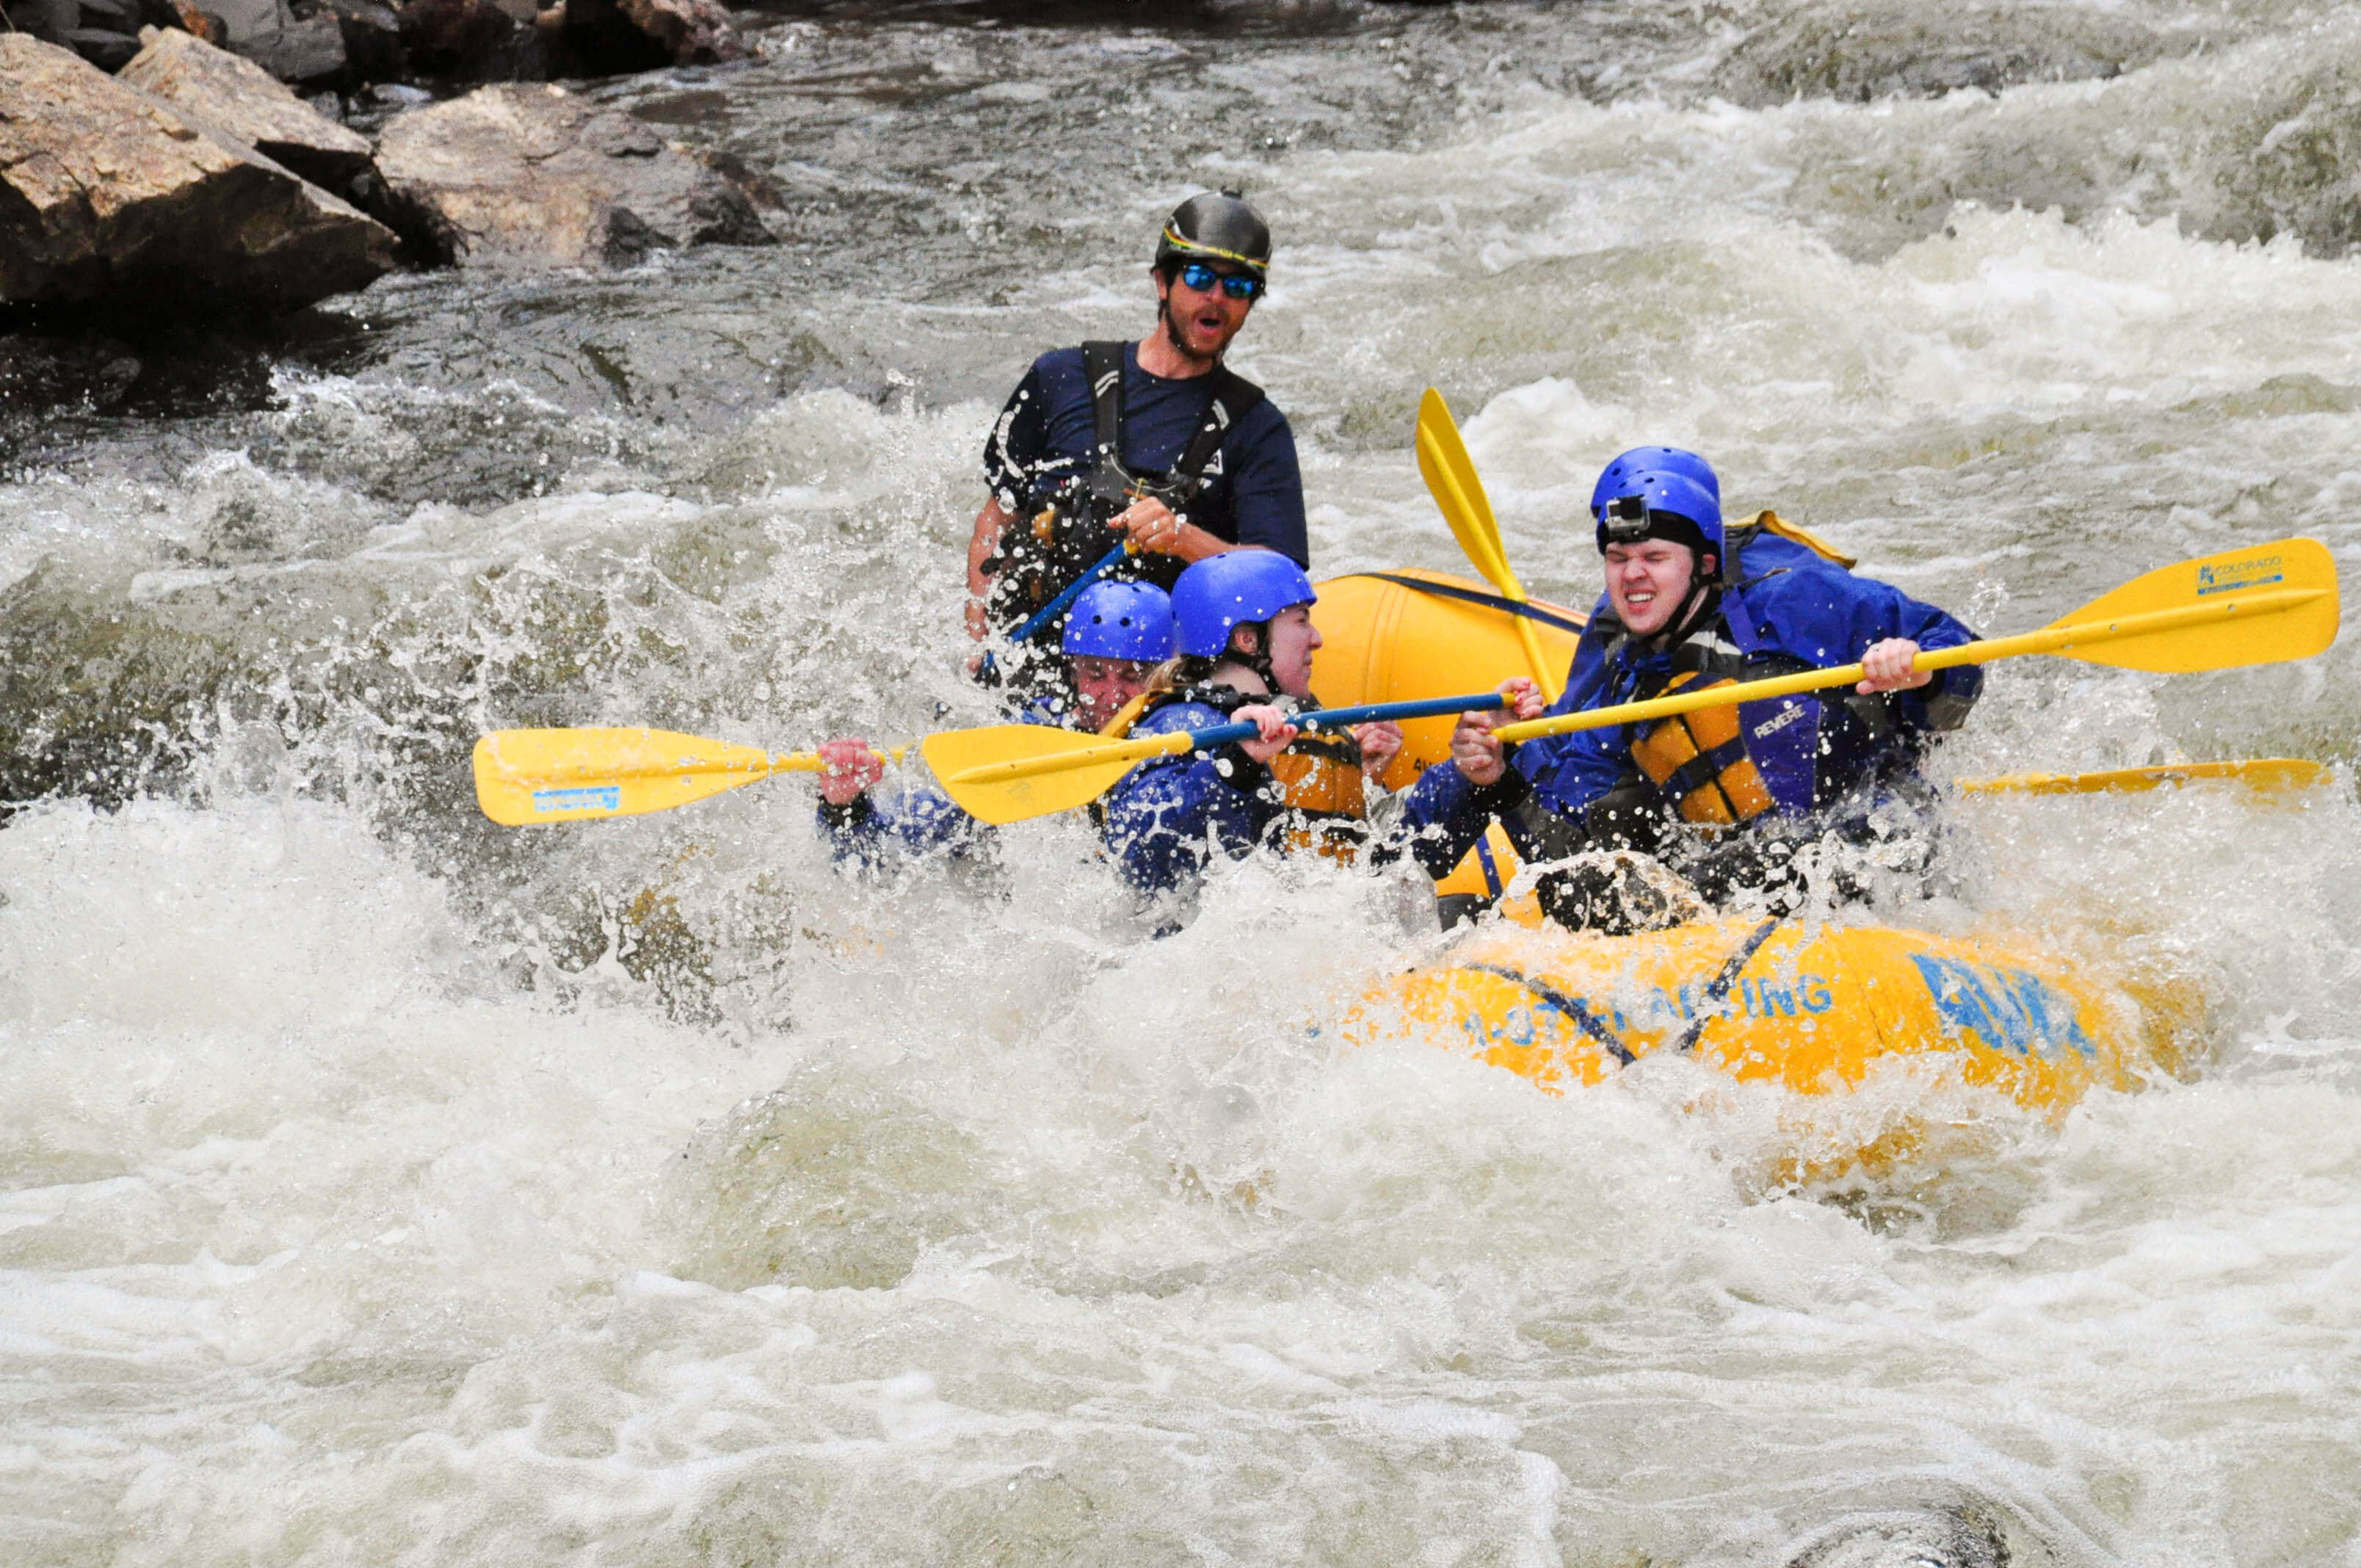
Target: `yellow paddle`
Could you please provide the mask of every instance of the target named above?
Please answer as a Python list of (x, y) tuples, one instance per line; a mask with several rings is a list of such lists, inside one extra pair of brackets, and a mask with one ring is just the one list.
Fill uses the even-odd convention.
[[(1429, 387), (1422, 398), (1416, 427), (1416, 449), (1421, 474), (1466, 557), (1505, 598), (1521, 606), (1529, 598), (1507, 562), (1504, 546), (1486, 493), (1450, 411), (1439, 390)], [(1514, 620), (1536, 680), (1553, 702), (1561, 688), (1543, 654), (1532, 622), (1521, 615)]]
[(818, 772), (822, 762), (814, 751), (773, 756), (760, 749), (674, 732), (637, 728), (505, 729), (480, 738), (473, 751), (474, 776), (479, 806), (489, 818), (503, 825), (519, 826), (629, 816), (668, 809), (784, 772)]
[[(1240, 722), (1198, 730), (1174, 730), (1123, 740), (1020, 724), (939, 733), (924, 740), (921, 750), (944, 789), (960, 806), (984, 822), (1001, 825), (1089, 804), (1145, 759), (1213, 748), (1254, 738), (1256, 725)], [(1497, 692), (1321, 709), (1294, 715), (1290, 720), (1304, 733), (1340, 732), (1356, 725), (1499, 708), (1506, 699)]]
[[(2237, 667), (2307, 657), (2325, 650), (2337, 634), (2339, 597), (2334, 564), (2324, 545), (2300, 537), (2225, 552), (2153, 570), (2039, 630), (1916, 654), (1912, 668), (1931, 671), (2034, 653), (2055, 654), (2091, 663), (2164, 673), (2182, 673)], [(1858, 663), (1509, 724), (1493, 732), (1510, 741), (1660, 718), (1715, 707), (1857, 683), (1864, 673)]]
[[(2183, 562), (2149, 572), (2041, 630), (1917, 654), (1913, 667), (1935, 670), (2034, 653), (2049, 653), (2115, 666), (2180, 674), (2305, 658), (2326, 649), (2336, 637), (2339, 598), (2334, 561), (2314, 540), (2289, 539)], [(1146, 757), (1172, 754), (1242, 738), (1243, 725), (1199, 732), (1177, 731), (1119, 742), (1036, 726), (1011, 725), (937, 734), (922, 743), (928, 761), (953, 800), (985, 822), (1003, 823), (1088, 804)], [(1858, 682), (1864, 672), (1858, 663), (1506, 725), (1494, 732), (1511, 740), (1627, 723)], [(1497, 695), (1329, 711), (1313, 728), (1500, 706)]]
[(2018, 793), (2053, 795), (2148, 791), (2169, 784), (2204, 780), (2232, 780), (2260, 793), (2290, 792), (2316, 787), (2330, 778), (2330, 768), (2315, 761), (2289, 757), (2147, 766), (2069, 774), (2034, 773), (1956, 781), (1962, 793)]

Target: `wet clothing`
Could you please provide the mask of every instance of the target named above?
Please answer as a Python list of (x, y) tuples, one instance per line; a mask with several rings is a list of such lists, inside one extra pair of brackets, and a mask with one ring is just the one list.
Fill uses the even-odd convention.
[[(1959, 726), (1982, 688), (1982, 671), (1967, 665), (1939, 673), (1928, 686), (1865, 697), (1843, 688), (1746, 703), (1677, 718), (1546, 737), (1517, 746), (1499, 783), (1477, 787), (1455, 766), (1431, 767), (1409, 794), (1403, 815), (1422, 866), (1444, 877), (1497, 817), (1528, 861), (1550, 862), (1592, 848), (1631, 848), (1665, 857), (1718, 903), (1737, 892), (1795, 880), (1795, 853), (1828, 831), (1863, 845), (1894, 838), (1933, 797), (1916, 768), (1928, 736)], [(1873, 579), (1855, 576), (1801, 543), (1763, 531), (1730, 533), (1731, 571), (1678, 638), (1642, 645), (1628, 638), (1603, 599), (1578, 644), (1555, 714), (1603, 707), (1728, 680), (1745, 681), (1853, 663), (1877, 641), (1906, 637), (1930, 652), (1974, 641), (1974, 633), (1953, 617)]]
[(962, 853), (973, 847), (985, 827), (931, 784), (906, 777), (892, 788), (873, 787), (840, 806), (822, 799), (818, 807), (818, 819), (840, 861), (855, 861), (871, 869), (879, 869), (898, 856), (914, 856), (935, 852)]
[[(852, 861), (875, 871), (897, 859), (935, 853), (965, 854), (988, 836), (991, 829), (956, 804), (934, 784), (906, 773), (895, 781), (870, 788), (840, 806), (821, 799), (817, 817), (840, 862)], [(1041, 698), (1011, 716), (1011, 721), (1066, 729), (1063, 705)]]
[[(1200, 877), (1213, 847), (1235, 858), (1265, 840), (1346, 856), (1357, 849), (1362, 837), (1360, 752), (1349, 736), (1305, 736), (1267, 766), (1235, 747), (1146, 760), (1092, 806), (1094, 822), (1129, 884), (1151, 895), (1183, 888)], [(934, 853), (964, 855), (989, 839), (993, 830), (969, 815), (933, 784), (905, 776), (893, 786), (865, 791), (843, 806), (820, 802), (817, 814), (840, 861), (876, 870), (899, 859)], [(1148, 707), (1126, 732), (1133, 737), (1226, 725), (1238, 708), (1259, 702), (1290, 707), (1293, 699), (1250, 696), (1211, 684), (1172, 695)], [(1059, 727), (1061, 708), (1042, 700), (1016, 716), (1020, 721)]]
[[(1217, 432), (1199, 474), (1167, 501), (1187, 521), (1230, 543), (1265, 546), (1308, 565), (1308, 538), (1298, 455), (1288, 422), (1259, 390), (1223, 367), (1201, 378), (1166, 378), (1142, 370), (1135, 343), (1099, 348), (1111, 370), (1119, 348), (1121, 371), (1104, 408), (1094, 399), (1083, 347), (1060, 349), (1038, 357), (1002, 410), (983, 453), (986, 479), (1010, 521), (988, 575), (998, 580), (1029, 568), (1031, 579), (1004, 608), (1012, 616), (1047, 600), (1121, 540), (1104, 522), (1122, 507), (1104, 496), (1093, 510), (1079, 503), (1074, 492), (1100, 466), (1100, 430), (1120, 400), (1120, 466), (1158, 493), (1202, 430)], [(1170, 587), (1185, 565), (1177, 556), (1144, 554), (1127, 558), (1119, 574)], [(1057, 521), (1036, 526), (1046, 508), (1061, 510)]]
[[(1341, 853), (1358, 844), (1361, 829), (1359, 751), (1347, 736), (1305, 736), (1268, 765), (1251, 759), (1238, 745), (1147, 760), (1105, 793), (1099, 803), (1103, 833), (1126, 880), (1145, 893), (1169, 892), (1195, 882), (1215, 850), (1235, 859), (1266, 840)], [(1287, 696), (1249, 696), (1220, 685), (1192, 687), (1148, 710), (1131, 730), (1133, 737), (1224, 726), (1239, 708), (1252, 705), (1295, 706)]]

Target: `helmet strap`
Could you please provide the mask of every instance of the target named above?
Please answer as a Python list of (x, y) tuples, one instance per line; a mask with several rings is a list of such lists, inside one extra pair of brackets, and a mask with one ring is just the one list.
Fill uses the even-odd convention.
[(1232, 637), (1241, 627), (1255, 632), (1256, 649), (1251, 654), (1240, 651), (1232, 643), (1214, 663), (1235, 664), (1255, 674), (1262, 681), (1268, 694), (1277, 695), (1279, 688), (1270, 657), (1270, 625), (1268, 621), (1236, 623), (1232, 630)]

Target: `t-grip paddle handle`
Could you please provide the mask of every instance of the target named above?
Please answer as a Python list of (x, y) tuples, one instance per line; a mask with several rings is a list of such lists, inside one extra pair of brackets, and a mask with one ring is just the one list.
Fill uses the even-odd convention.
[[(1493, 693), (1320, 709), (1293, 716), (1288, 721), (1304, 733), (1342, 730), (1365, 723), (1404, 720), (1472, 711), (1496, 710), (1507, 705), (1505, 695)], [(1255, 739), (1260, 731), (1253, 723), (1233, 723), (1200, 730), (1183, 732), (1191, 738), (1188, 750), (1202, 751)]]

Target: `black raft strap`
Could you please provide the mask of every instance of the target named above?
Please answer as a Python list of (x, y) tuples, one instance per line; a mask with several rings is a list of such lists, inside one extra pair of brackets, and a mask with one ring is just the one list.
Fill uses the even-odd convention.
[[(1660, 787), (1676, 798), (1683, 798), (1708, 787), (1719, 789), (1719, 775), (1724, 770), (1747, 757), (1741, 740), (1735, 740), (1699, 753), (1675, 768)], [(1734, 806), (1725, 796), (1725, 804)]]
[(1430, 596), (1462, 601), (1499, 610), (1580, 635), (1586, 628), (1582, 622), (1528, 603), (1521, 603), (1499, 595), (1391, 573), (1373, 572), (1357, 575), (1404, 587)]

